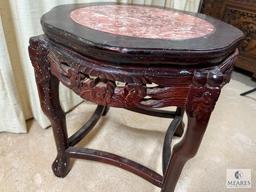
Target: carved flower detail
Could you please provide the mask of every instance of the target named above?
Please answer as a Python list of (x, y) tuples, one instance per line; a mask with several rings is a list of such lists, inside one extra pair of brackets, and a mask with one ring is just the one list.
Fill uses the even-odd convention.
[(109, 81), (105, 82), (97, 78), (98, 79), (91, 80), (93, 79), (86, 79), (81, 83), (80, 96), (86, 99), (94, 102), (101, 105), (109, 105), (107, 104), (111, 103), (112, 97), (114, 93), (115, 86), (114, 83)]
[(127, 85), (125, 88), (124, 92), (125, 96), (124, 96), (126, 104), (129, 105), (133, 104), (138, 103), (146, 96), (146, 88), (141, 85)]
[(92, 97), (94, 97), (96, 102), (98, 103), (102, 103), (106, 105), (110, 103), (113, 95), (114, 93), (114, 91), (115, 87), (113, 83), (111, 82), (103, 83), (105, 82), (99, 82), (93, 89), (92, 93)]

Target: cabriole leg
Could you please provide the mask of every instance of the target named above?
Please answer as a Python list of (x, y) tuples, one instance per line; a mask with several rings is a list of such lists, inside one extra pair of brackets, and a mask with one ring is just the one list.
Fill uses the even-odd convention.
[(166, 171), (164, 175), (164, 181), (163, 186), (161, 192), (173, 192), (180, 175), (185, 164), (190, 158), (194, 157), (198, 150), (209, 121), (210, 117), (220, 93), (220, 88), (223, 83), (223, 74), (218, 71), (220, 70), (215, 70), (205, 73), (199, 72), (195, 72), (193, 82), (193, 86), (190, 91), (186, 107), (186, 111), (188, 116), (188, 125), (187, 130), (181, 142), (175, 145), (169, 162)]
[(31, 39), (30, 42), (29, 51), (31, 60), (34, 67), (37, 85), (40, 98), (41, 107), (44, 112), (49, 119), (51, 123), (55, 139), (57, 150), (57, 156), (52, 166), (53, 171), (56, 176), (61, 177), (65, 177), (68, 173), (70, 169), (69, 164), (69, 159), (65, 153), (65, 151), (68, 147), (65, 115), (60, 105), (59, 96), (59, 80), (51, 74), (50, 69), (50, 65), (47, 58), (48, 52), (48, 44), (47, 40), (44, 36), (40, 36)]

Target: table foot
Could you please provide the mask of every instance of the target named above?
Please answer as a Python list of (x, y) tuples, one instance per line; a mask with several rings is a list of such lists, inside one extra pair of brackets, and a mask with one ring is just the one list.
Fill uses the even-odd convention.
[(65, 156), (67, 155), (58, 155), (52, 165), (52, 169), (55, 175), (58, 177), (64, 178), (69, 172), (71, 168), (70, 163), (70, 161), (68, 157)]

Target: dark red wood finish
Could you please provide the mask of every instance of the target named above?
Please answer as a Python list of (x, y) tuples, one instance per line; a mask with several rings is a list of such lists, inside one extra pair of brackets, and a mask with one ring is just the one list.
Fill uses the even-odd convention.
[[(70, 5), (55, 8), (41, 19), (46, 35), (31, 38), (29, 49), (30, 57), (34, 68), (42, 109), (51, 121), (56, 143), (58, 154), (52, 168), (56, 176), (65, 177), (70, 169), (69, 158), (80, 158), (99, 161), (120, 167), (138, 175), (161, 188), (162, 192), (173, 192), (183, 167), (187, 160), (193, 157), (197, 152), (216, 102), (224, 85), (229, 82), (235, 59), (239, 56), (236, 48), (243, 36), (240, 31), (214, 19), (214, 27), (224, 26), (220, 31), (231, 34), (232, 38), (222, 38), (225, 36), (218, 36), (218, 32), (211, 34), (212, 37), (200, 39), (194, 39), (190, 41), (204, 42), (206, 50), (183, 50), (179, 50), (179, 46), (186, 46), (186, 42), (177, 42), (159, 41), (161, 47), (171, 43), (173, 47), (169, 50), (163, 49), (149, 49), (152, 43), (149, 39), (143, 41), (145, 48), (134, 49), (128, 46), (137, 41), (142, 42), (141, 39), (124, 38), (120, 37), (123, 46), (121, 50), (126, 47), (127, 52), (119, 51), (114, 53), (99, 44), (92, 45), (80, 38), (87, 30), (78, 32), (79, 34), (70, 34), (71, 21), (63, 20), (59, 18), (78, 5)], [(149, 115), (174, 119), (167, 131), (164, 143), (163, 154), (163, 176), (135, 162), (110, 153), (89, 149), (83, 149), (74, 147), (93, 127), (102, 115), (106, 115), (110, 107), (119, 107)], [(66, 128), (65, 115), (60, 105), (58, 91), (58, 83), (61, 82), (83, 98), (99, 105), (92, 117), (79, 131), (70, 137), (68, 137)], [(181, 136), (184, 132), (182, 118), (185, 111), (188, 116), (188, 126), (180, 143), (176, 144), (171, 153), (171, 141), (174, 134)], [(168, 112), (154, 109), (169, 106), (177, 106), (177, 112)], [(217, 49), (210, 49), (211, 45), (214, 47), (221, 46)], [(64, 27), (64, 22), (66, 26), (63, 30), (59, 30), (60, 26)], [(213, 19), (203, 16), (199, 16), (209, 20)], [(53, 21), (52, 27), (48, 22)], [(57, 20), (60, 24), (55, 27)], [(141, 57), (135, 58), (136, 54)], [(104, 55), (103, 59), (99, 55)], [(174, 49), (176, 44), (178, 48)]]

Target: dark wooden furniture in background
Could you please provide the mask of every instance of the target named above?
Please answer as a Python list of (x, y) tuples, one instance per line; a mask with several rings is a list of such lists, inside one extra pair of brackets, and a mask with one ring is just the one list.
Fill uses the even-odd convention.
[[(29, 54), (34, 68), (42, 109), (51, 121), (56, 143), (58, 154), (52, 166), (54, 174), (59, 177), (65, 177), (70, 170), (69, 158), (78, 158), (98, 161), (114, 165), (134, 173), (161, 188), (161, 192), (173, 192), (184, 165), (197, 152), (216, 102), (224, 85), (229, 82), (234, 62), (238, 54), (237, 47), (243, 36), (241, 31), (227, 24), (206, 16), (151, 7), (98, 3), (100, 4), (64, 5), (55, 8), (43, 16), (41, 21), (45, 35), (30, 38)], [(109, 107), (118, 107), (153, 116), (168, 118), (174, 118), (169, 127), (164, 141), (163, 154), (163, 176), (148, 168), (133, 161), (110, 153), (91, 149), (74, 147), (77, 143), (89, 133), (101, 116), (106, 115)], [(59, 81), (83, 98), (98, 104), (96, 111), (88, 122), (71, 137), (67, 133), (65, 115), (60, 105), (58, 90)], [(182, 140), (171, 149), (172, 138), (174, 135), (183, 136)], [(183, 135), (183, 122), (182, 122), (184, 111), (188, 116), (188, 127)], [(176, 105), (177, 111), (165, 111), (153, 109)]]
[(235, 66), (243, 69), (248, 71), (252, 73), (254, 78), (256, 78), (256, 0), (202, 0), (201, 12), (208, 15), (212, 16), (218, 19), (222, 20), (235, 26), (242, 30), (246, 36), (245, 40), (241, 43), (240, 53), (241, 53)]

